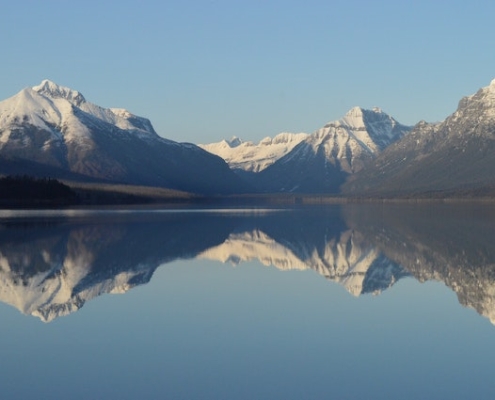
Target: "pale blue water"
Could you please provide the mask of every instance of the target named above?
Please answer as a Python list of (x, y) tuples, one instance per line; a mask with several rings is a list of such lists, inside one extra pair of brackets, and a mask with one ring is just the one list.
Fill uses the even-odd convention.
[[(494, 394), (495, 327), (489, 320), (495, 313), (495, 221), (492, 207), (402, 207), (352, 206), (301, 211), (249, 212), (153, 212), (123, 213), (85, 211), (64, 215), (10, 215), (0, 223), (0, 328), (1, 399), (339, 399), (492, 399)], [(219, 255), (229, 254), (229, 262), (220, 262)]]

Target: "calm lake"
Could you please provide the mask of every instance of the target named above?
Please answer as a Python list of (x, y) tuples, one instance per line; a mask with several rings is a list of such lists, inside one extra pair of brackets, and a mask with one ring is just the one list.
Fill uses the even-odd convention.
[(151, 209), (119, 210), (0, 211), (0, 366), (1, 399), (441, 399), (494, 399), (495, 388), (495, 206), (434, 204), (424, 205), (358, 204), (298, 209), (170, 210)]

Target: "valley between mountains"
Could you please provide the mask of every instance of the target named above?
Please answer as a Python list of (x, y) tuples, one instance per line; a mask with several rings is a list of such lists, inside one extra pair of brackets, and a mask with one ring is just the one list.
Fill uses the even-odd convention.
[(234, 137), (217, 143), (203, 144), (180, 143), (161, 137), (154, 129), (151, 122), (124, 109), (104, 108), (90, 102), (78, 91), (44, 80), (40, 85), (24, 89), (12, 97), (0, 102), (0, 175), (23, 175), (54, 178), (79, 187), (84, 185), (126, 187), (138, 192), (155, 188), (195, 196), (213, 196), (291, 194), (324, 195), (339, 197), (379, 198), (392, 197), (492, 197), (495, 192), (495, 80), (475, 93), (460, 100), (457, 110), (443, 121), (437, 123), (419, 122), (414, 126), (405, 126), (379, 108), (369, 110), (358, 107), (352, 108), (339, 120), (329, 122), (313, 133), (282, 133), (255, 143)]

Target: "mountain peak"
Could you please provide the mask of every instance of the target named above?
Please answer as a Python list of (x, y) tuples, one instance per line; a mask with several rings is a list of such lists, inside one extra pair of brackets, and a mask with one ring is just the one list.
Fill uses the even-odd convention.
[(363, 110), (361, 107), (357, 106), (352, 108), (345, 114), (345, 117), (355, 117), (362, 116), (363, 114)]
[(32, 89), (41, 95), (52, 98), (52, 99), (63, 98), (76, 105), (80, 105), (86, 101), (83, 95), (79, 92), (63, 86), (61, 86), (45, 78), (39, 85), (33, 87)]
[(347, 117), (354, 117), (354, 118), (358, 117), (362, 117), (364, 118), (366, 114), (385, 114), (381, 108), (377, 107), (373, 107), (371, 110), (362, 108), (362, 107), (357, 106), (352, 108), (345, 114), (344, 118)]
[(449, 123), (458, 121), (459, 119), (472, 120), (473, 126), (478, 125), (481, 121), (485, 121), (486, 123), (495, 121), (495, 79), (493, 79), (488, 86), (483, 87), (473, 94), (462, 98), (459, 102), (456, 112), (447, 118), (445, 121)]
[[(493, 79), (488, 86), (482, 87), (479, 91), (479, 92), (490, 96), (490, 99), (495, 93), (495, 79)], [(467, 96), (468, 99), (476, 98), (477, 93), (474, 94), (470, 96)]]
[(383, 113), (383, 111), (380, 107), (376, 106), (375, 106), (370, 109), (366, 109), (362, 107), (358, 106), (354, 106), (356, 107), (352, 107), (346, 114), (358, 114), (367, 112), (382, 113)]
[[(489, 98), (493, 100), (495, 93), (495, 79), (493, 79), (488, 86), (484, 88), (485, 93), (489, 96)], [(493, 106), (493, 102), (491, 102), (491, 106)]]

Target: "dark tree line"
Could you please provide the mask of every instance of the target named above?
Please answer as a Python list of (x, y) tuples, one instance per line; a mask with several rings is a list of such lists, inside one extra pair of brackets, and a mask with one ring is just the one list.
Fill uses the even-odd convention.
[(68, 186), (55, 179), (47, 178), (36, 178), (24, 175), (25, 176), (8, 176), (0, 178), (0, 200), (2, 203), (35, 204), (74, 204), (77, 199), (76, 193)]

